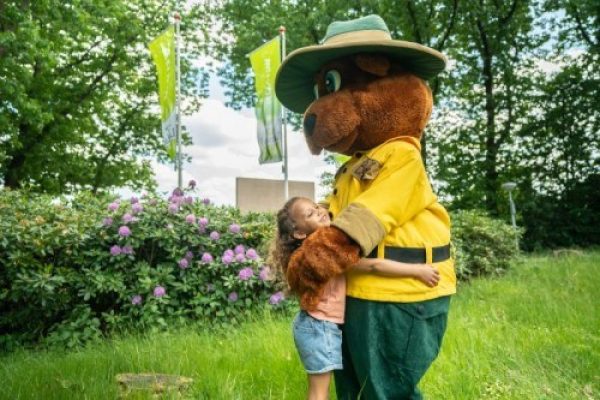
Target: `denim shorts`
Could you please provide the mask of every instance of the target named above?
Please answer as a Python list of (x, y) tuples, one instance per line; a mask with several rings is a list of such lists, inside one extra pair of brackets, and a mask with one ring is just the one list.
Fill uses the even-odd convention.
[(300, 311), (295, 318), (293, 324), (293, 333), (295, 344), (304, 367), (308, 374), (318, 374), (330, 371), (343, 369), (341, 348), (342, 340), (342, 332), (336, 323), (316, 319), (304, 311)]

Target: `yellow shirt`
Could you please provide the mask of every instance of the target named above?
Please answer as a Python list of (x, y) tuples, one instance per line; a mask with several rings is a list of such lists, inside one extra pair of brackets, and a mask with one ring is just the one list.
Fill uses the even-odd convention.
[[(384, 258), (384, 246), (422, 248), (426, 250), (427, 262), (431, 263), (431, 248), (450, 244), (450, 219), (444, 207), (438, 203), (427, 177), (421, 158), (419, 140), (412, 137), (398, 137), (390, 140), (364, 153), (357, 153), (337, 172), (334, 193), (328, 198), (329, 210), (334, 218), (333, 224), (345, 232), (360, 245), (363, 256), (367, 255), (378, 245), (378, 258)], [(453, 260), (449, 259), (432, 265), (440, 272), (440, 282), (434, 289), (412, 278), (392, 278), (352, 270), (347, 273), (347, 295), (368, 300), (402, 302), (418, 302), (456, 293), (456, 279)]]

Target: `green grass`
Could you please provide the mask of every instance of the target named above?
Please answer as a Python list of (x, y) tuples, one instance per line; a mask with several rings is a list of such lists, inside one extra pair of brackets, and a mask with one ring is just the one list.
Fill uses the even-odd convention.
[[(580, 256), (561, 257), (543, 256), (528, 256), (503, 277), (477, 280), (461, 287), (453, 300), (449, 324), (441, 353), (420, 386), (429, 399), (484, 399), (600, 399), (600, 301), (598, 297), (600, 286), (600, 252), (590, 252)], [(114, 375), (125, 372), (154, 372), (185, 375), (194, 378), (194, 384), (187, 393), (194, 399), (304, 399), (305, 377), (296, 355), (290, 331), (290, 318), (272, 318), (268, 316), (234, 330), (217, 334), (188, 330), (177, 332), (120, 338), (74, 352), (44, 351), (21, 351), (0, 358), (0, 399), (110, 399), (119, 397)]]

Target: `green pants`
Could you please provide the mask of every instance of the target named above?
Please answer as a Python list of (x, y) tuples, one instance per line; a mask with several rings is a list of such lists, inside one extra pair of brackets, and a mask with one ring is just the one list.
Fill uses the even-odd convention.
[(342, 345), (343, 365), (344, 369), (335, 371), (335, 381), (338, 400), (354, 400), (359, 398), (366, 400), (382, 400), (423, 399), (416, 386), (438, 354), (446, 327), (450, 300), (448, 296), (440, 298), (416, 303), (387, 303), (370, 301), (347, 297)]

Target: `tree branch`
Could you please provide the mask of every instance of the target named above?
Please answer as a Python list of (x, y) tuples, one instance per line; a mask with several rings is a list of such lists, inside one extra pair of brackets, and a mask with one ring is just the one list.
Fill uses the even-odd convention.
[(409, 14), (411, 20), (413, 25), (413, 32), (415, 36), (415, 41), (418, 43), (423, 44), (421, 34), (419, 28), (419, 24), (415, 14), (415, 11), (413, 7), (412, 2), (411, 0), (406, 0), (406, 4)]
[(573, 3), (571, 3), (573, 10), (573, 15), (576, 22), (576, 28), (579, 32), (583, 39), (590, 47), (594, 48), (598, 47), (598, 43), (594, 43), (593, 39), (591, 38), (585, 28), (578, 10), (576, 5)]
[(458, 0), (454, 0), (453, 3), (453, 8), (449, 24), (448, 24), (444, 33), (441, 40), (436, 48), (437, 50), (442, 51), (444, 48), (446, 40), (448, 39), (452, 31), (456, 18), (458, 6)]

